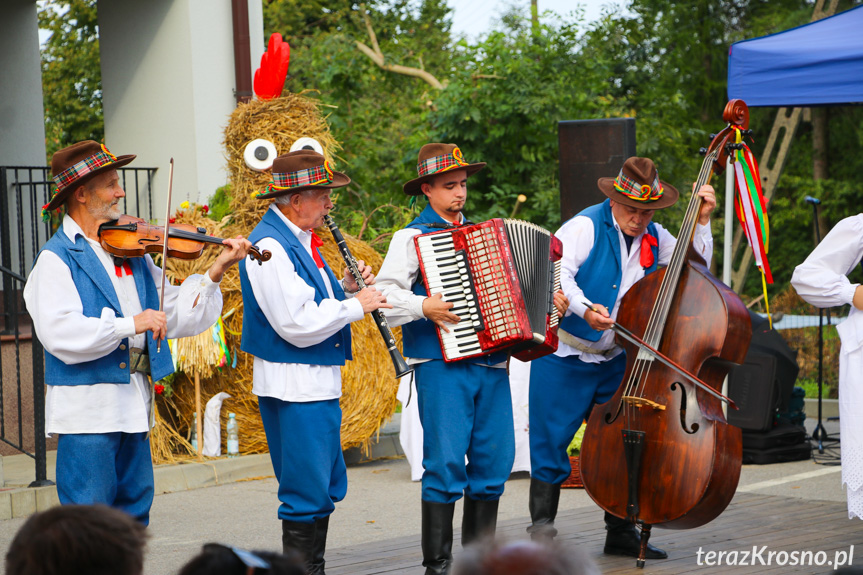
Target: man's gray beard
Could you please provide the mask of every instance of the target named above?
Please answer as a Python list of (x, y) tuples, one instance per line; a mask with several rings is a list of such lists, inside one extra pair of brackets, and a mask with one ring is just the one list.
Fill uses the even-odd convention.
[(90, 210), (90, 215), (97, 220), (118, 220), (122, 214), (122, 209), (121, 211), (118, 204), (106, 203)]

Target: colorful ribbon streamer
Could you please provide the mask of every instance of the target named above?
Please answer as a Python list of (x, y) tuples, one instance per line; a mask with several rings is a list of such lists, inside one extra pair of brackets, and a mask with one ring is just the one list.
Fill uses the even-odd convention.
[(767, 257), (769, 246), (769, 219), (767, 213), (767, 202), (762, 193), (761, 182), (757, 163), (751, 151), (742, 140), (742, 135), (740, 129), (736, 129), (736, 143), (742, 146), (734, 151), (735, 186), (737, 191), (735, 198), (735, 211), (740, 222), (755, 259), (755, 263), (762, 275), (762, 285), (768, 318), (770, 318), (769, 305), (767, 294), (767, 284), (773, 284), (773, 279)]

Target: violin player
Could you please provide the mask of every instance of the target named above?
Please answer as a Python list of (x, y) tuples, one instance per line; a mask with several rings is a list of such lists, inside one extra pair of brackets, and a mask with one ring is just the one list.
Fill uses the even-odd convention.
[[(560, 345), (555, 353), (533, 361), (530, 369), (529, 412), (531, 475), (529, 506), (532, 524), (527, 529), (532, 539), (550, 540), (558, 533), (553, 524), (557, 513), (561, 485), (570, 474), (571, 468), (566, 449), (593, 405), (609, 401), (621, 383), (626, 367), (626, 357), (611, 331), (621, 299), (636, 282), (668, 263), (676, 245), (676, 238), (662, 226), (651, 221), (655, 211), (674, 205), (679, 195), (675, 188), (659, 180), (654, 162), (647, 158), (634, 157), (627, 159), (617, 177), (599, 178), (598, 187), (609, 199), (587, 208), (566, 222), (555, 234), (563, 244), (561, 279), (562, 289), (570, 303), (559, 329)], [(639, 557), (640, 535), (633, 523), (605, 512), (607, 534), (603, 553)], [(712, 186), (704, 185), (697, 193), (703, 200), (692, 245), (709, 267), (713, 249), (709, 218), (717, 203)], [(646, 559), (664, 559), (668, 554), (649, 544)]]
[(88, 139), (55, 152), (51, 162), (52, 178), (57, 187), (43, 210), (43, 218), (65, 206), (61, 227), (40, 251), (24, 288), (24, 299), (45, 352), (46, 410), (46, 435), (59, 434), (55, 477), (60, 504), (103, 504), (123, 510), (147, 526), (154, 493), (154, 481), (148, 433), (153, 423), (153, 382), (174, 372), (169, 345), (156, 346), (161, 339), (191, 336), (204, 331), (216, 322), (223, 307), (219, 284), (225, 271), (248, 254), (252, 244), (241, 237), (224, 240), (225, 247), (205, 275), (192, 275), (179, 286), (165, 285), (163, 312), (159, 311), (162, 270), (147, 256), (118, 260), (100, 245), (99, 225), (120, 218), (119, 202), (125, 195), (116, 170), (134, 160), (136, 155), (113, 156), (105, 146)]

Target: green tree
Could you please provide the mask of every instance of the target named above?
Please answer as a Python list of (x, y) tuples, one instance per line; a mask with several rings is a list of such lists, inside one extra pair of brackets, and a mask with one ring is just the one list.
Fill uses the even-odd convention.
[(560, 120), (598, 118), (626, 115), (626, 110), (609, 94), (605, 81), (608, 63), (603, 60), (588, 60), (582, 56), (582, 22), (568, 17), (559, 22), (540, 23), (534, 31), (525, 11), (516, 9), (503, 16), (501, 30), (493, 32), (476, 44), (459, 43), (455, 68), (448, 86), (442, 91), (429, 114), (433, 140), (457, 142), (462, 148), (468, 161), (486, 161), (490, 166), (471, 179), (469, 202), (470, 216), (475, 220), (509, 216), (520, 193), (528, 197), (518, 215), (554, 230), (560, 223), (558, 168), (558, 124)]
[(102, 141), (104, 137), (104, 127), (101, 96), (101, 78), (96, 0), (48, 0), (38, 11), (39, 28), (52, 33), (42, 48), (42, 78), (46, 134), (46, 149), (49, 159), (54, 152), (77, 141), (88, 139)]
[[(354, 225), (346, 224), (345, 230), (356, 234), (365, 215), (386, 204), (407, 206), (407, 198), (401, 190), (401, 184), (415, 174), (416, 151), (429, 138), (429, 128), (424, 119), (439, 92), (417, 78), (383, 70), (357, 48), (356, 42), (371, 43), (362, 12), (368, 10), (369, 19), (386, 62), (425, 70), (441, 79), (449, 77), (453, 42), (450, 33), (449, 9), (443, 0), (373, 2), (363, 5), (334, 2), (326, 6), (283, 0), (275, 0), (265, 6), (265, 35), (280, 32), (291, 46), (291, 64), (285, 89), (295, 92), (314, 90), (306, 94), (320, 99), (330, 110), (328, 120), (333, 133), (342, 145), (337, 169), (344, 169), (352, 179), (352, 185), (340, 194), (340, 224), (347, 218)], [(401, 209), (378, 209), (368, 234), (402, 225), (404, 217)]]

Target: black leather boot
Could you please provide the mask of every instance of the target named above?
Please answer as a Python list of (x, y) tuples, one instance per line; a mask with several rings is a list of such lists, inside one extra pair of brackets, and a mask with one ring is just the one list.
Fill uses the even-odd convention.
[(423, 566), (426, 567), (425, 575), (444, 575), (449, 572), (449, 567), (452, 561), (452, 549), (453, 531), (452, 526), (455, 503), (438, 503), (422, 500), (422, 538)]
[(463, 547), (480, 538), (487, 536), (494, 536), (496, 528), (499, 500), (475, 500), (465, 495), (464, 502), (461, 541)]
[[(606, 511), (605, 519), (607, 534), (603, 551), (605, 554), (635, 557), (639, 556), (641, 536), (640, 532), (632, 522), (615, 516)], [(667, 558), (666, 552), (648, 543), (645, 558), (654, 560)]]
[(527, 530), (532, 540), (551, 541), (558, 533), (554, 526), (554, 522), (558, 509), (561, 486), (544, 482), (531, 477), (529, 496), (529, 508), (532, 524)]
[(290, 550), (297, 550), (303, 557), (308, 569), (309, 562), (313, 554), (316, 530), (316, 523), (304, 523), (282, 520), (282, 535), (283, 553), (287, 553)]
[(319, 519), (315, 522), (316, 530), (310, 558), (308, 564), (308, 575), (325, 575), (325, 561), (324, 556), (325, 554), (328, 526), (330, 515)]

